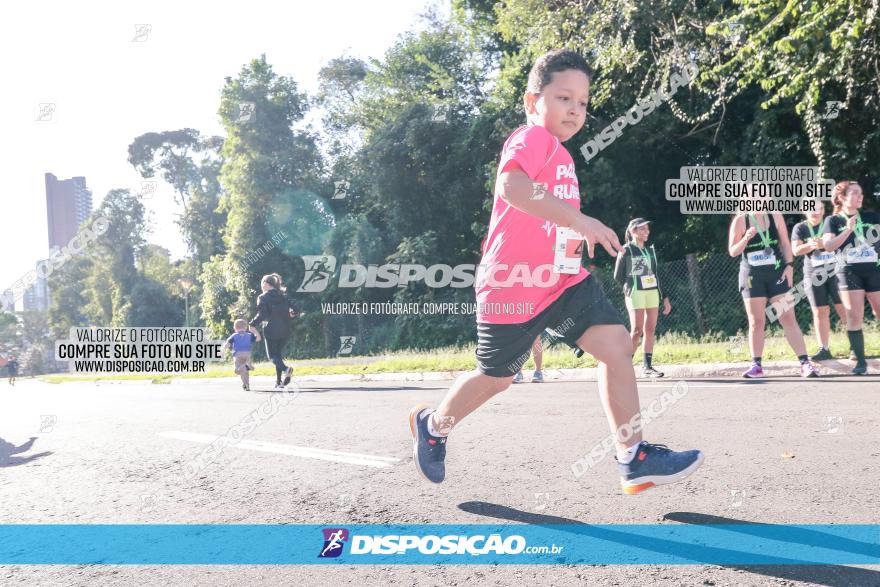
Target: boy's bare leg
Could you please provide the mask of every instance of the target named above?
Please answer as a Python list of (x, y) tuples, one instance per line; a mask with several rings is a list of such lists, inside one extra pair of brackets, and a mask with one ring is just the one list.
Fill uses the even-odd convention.
[(503, 377), (492, 377), (475, 370), (458, 377), (432, 416), (435, 430), (447, 433), (464, 418), (498, 393), (508, 388), (511, 384), (514, 375)]
[(595, 357), (599, 363), (598, 374), (598, 383), (600, 395), (609, 425), (616, 437), (618, 448), (625, 449), (642, 441), (641, 431), (635, 430), (630, 438), (623, 438), (621, 434), (622, 426), (630, 421), (640, 410), (640, 405), (635, 374), (631, 359), (632, 341), (629, 333), (623, 325), (613, 324), (591, 326), (578, 340), (578, 347)]

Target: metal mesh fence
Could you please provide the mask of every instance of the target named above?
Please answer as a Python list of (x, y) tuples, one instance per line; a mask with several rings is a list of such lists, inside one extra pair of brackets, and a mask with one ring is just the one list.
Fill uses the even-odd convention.
[[(660, 262), (659, 273), (664, 294), (670, 298), (673, 311), (667, 316), (659, 315), (656, 334), (681, 333), (696, 337), (710, 336), (720, 340), (746, 334), (748, 325), (742, 298), (738, 289), (739, 257), (733, 258), (726, 254), (718, 253), (709, 255), (689, 255), (684, 259)], [(343, 354), (360, 355), (404, 348), (417, 350), (452, 344), (473, 344), (476, 340), (476, 328), (473, 315), (441, 316), (400, 316), (378, 315), (340, 316), (324, 315), (319, 323), (296, 334), (290, 348), (291, 354), (300, 358), (336, 356)], [(611, 268), (590, 269), (601, 283), (606, 295), (629, 324), (622, 288), (613, 280)], [(796, 304), (795, 314), (804, 333), (812, 332), (812, 313), (806, 297)], [(799, 257), (795, 263), (794, 285), (803, 280), (802, 261)], [(342, 339), (349, 336), (356, 338), (353, 349), (344, 350)], [(412, 345), (414, 331), (424, 332), (421, 344)], [(838, 320), (835, 312), (831, 312), (832, 327), (836, 327)], [(472, 302), (473, 292), (460, 290)], [(871, 311), (866, 303), (866, 320), (871, 320)], [(779, 328), (778, 324), (768, 322), (768, 329)], [(312, 336), (308, 339), (301, 338), (307, 329)]]
[[(747, 332), (748, 324), (743, 302), (738, 287), (739, 257), (733, 258), (726, 254), (719, 253), (705, 256), (689, 255), (684, 259), (660, 263), (659, 272), (663, 294), (669, 297), (673, 309), (669, 316), (660, 315), (657, 327), (657, 334), (677, 332), (698, 336), (713, 334), (728, 337)], [(602, 280), (606, 294), (615, 306), (626, 316), (626, 311), (623, 292), (607, 270), (595, 269), (594, 273)], [(812, 329), (812, 315), (808, 300), (804, 296), (795, 307), (795, 314), (802, 330), (806, 332)], [(802, 259), (798, 257), (795, 261), (794, 286), (803, 280)], [(833, 327), (837, 322), (836, 314), (831, 312)], [(866, 303), (866, 320), (872, 312)]]

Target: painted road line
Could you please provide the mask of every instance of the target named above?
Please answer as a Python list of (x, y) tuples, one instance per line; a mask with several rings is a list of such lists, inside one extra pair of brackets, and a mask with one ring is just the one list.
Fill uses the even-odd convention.
[[(696, 388), (727, 388), (740, 387), (746, 385), (750, 385), (750, 383), (743, 382), (745, 383), (730, 384), (706, 385), (698, 385), (687, 383), (687, 389)], [(638, 384), (638, 388), (667, 388), (674, 387), (674, 382), (666, 385), (660, 384), (653, 384), (649, 385), (643, 384)], [(688, 382), (685, 380), (681, 380), (683, 381)]]
[[(236, 448), (294, 456), (356, 465), (380, 468), (388, 468), (399, 462), (397, 458), (370, 455), (275, 443), (252, 440), (242, 440), (236, 443), (228, 445)], [(177, 431), (169, 431), (158, 433), (162, 437), (205, 444), (211, 444), (221, 437), (209, 434), (192, 433)]]

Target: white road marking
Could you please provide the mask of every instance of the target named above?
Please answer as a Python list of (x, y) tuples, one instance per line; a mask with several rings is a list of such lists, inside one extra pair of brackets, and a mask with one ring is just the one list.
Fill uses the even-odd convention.
[[(688, 389), (695, 388), (722, 388), (739, 387), (744, 385), (747, 383), (739, 383), (735, 384), (730, 384), (708, 385), (697, 385), (689, 384), (687, 385)], [(661, 384), (648, 385), (642, 384), (638, 384), (638, 388), (670, 388), (674, 386), (674, 384), (663, 385)]]
[[(234, 444), (230, 443), (229, 446), (242, 449), (281, 454), (305, 458), (309, 458), (377, 468), (388, 468), (401, 460), (396, 458), (378, 456), (283, 444), (244, 439)], [(210, 444), (222, 437), (216, 435), (173, 431), (157, 433), (163, 437), (206, 444)]]

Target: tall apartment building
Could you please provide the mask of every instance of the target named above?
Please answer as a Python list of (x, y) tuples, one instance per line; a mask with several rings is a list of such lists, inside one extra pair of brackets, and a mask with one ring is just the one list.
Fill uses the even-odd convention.
[(80, 226), (88, 217), (92, 210), (92, 192), (87, 188), (85, 177), (75, 177), (61, 181), (53, 173), (45, 173), (49, 249), (65, 247), (76, 234)]

